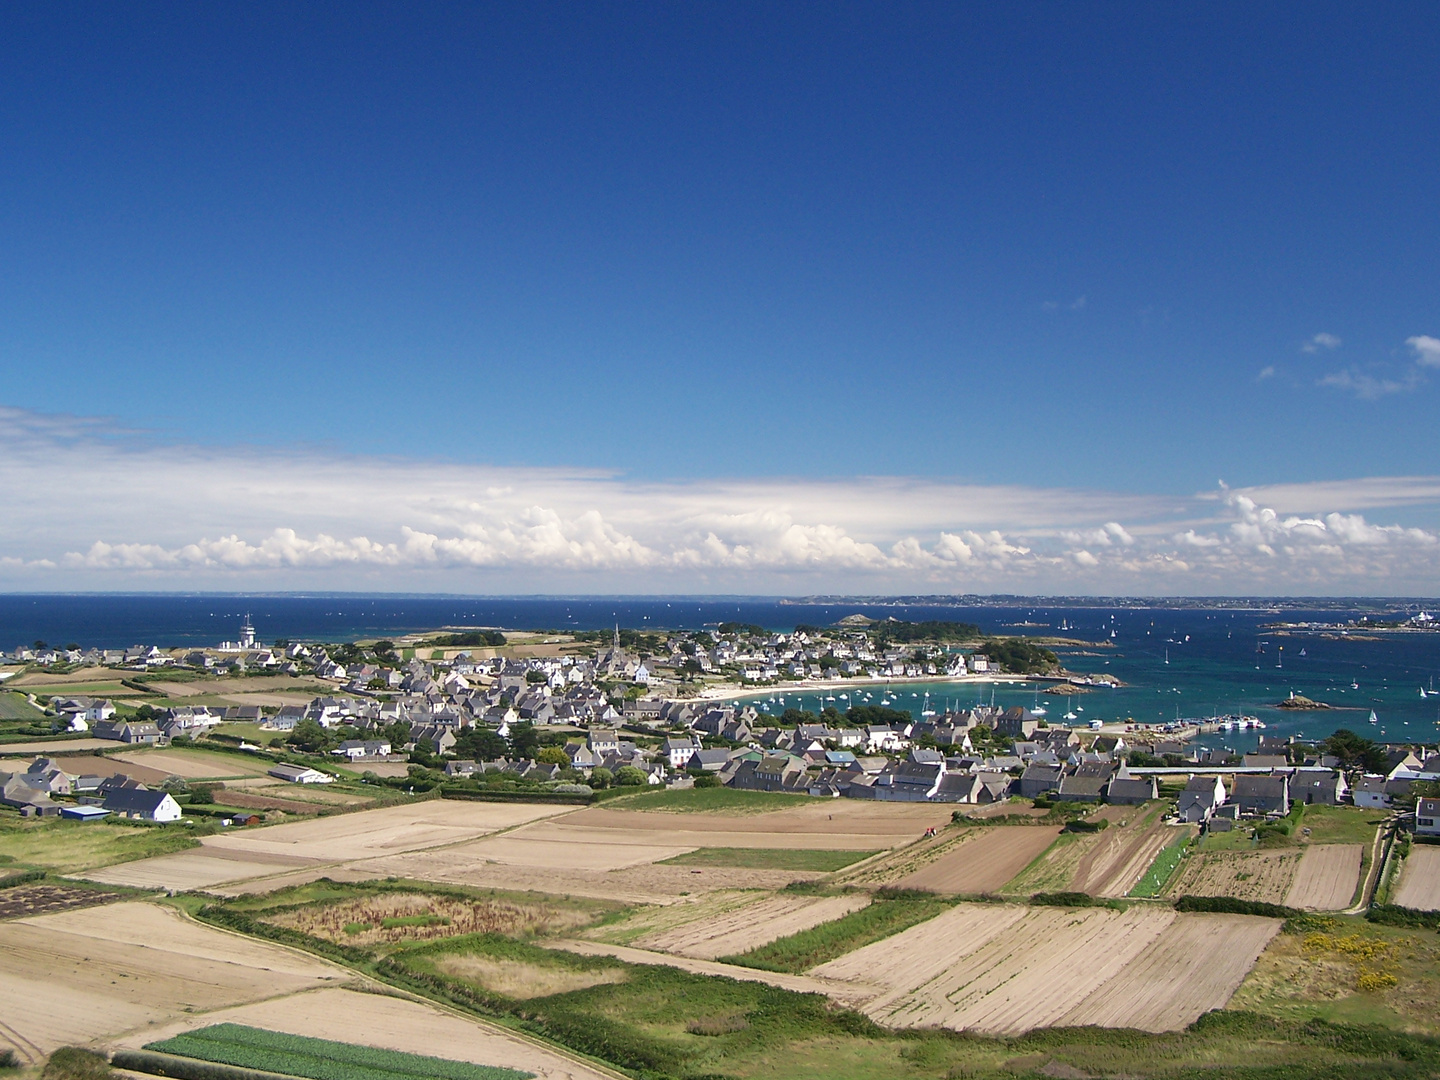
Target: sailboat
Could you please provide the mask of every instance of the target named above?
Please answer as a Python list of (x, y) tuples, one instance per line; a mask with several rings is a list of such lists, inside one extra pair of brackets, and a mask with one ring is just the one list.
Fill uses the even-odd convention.
[(1165, 651), (1165, 658), (1164, 663), (1168, 665), (1170, 662), (1168, 658), (1168, 647)]
[(1303, 657), (1307, 656), (1307, 651), (1303, 646), (1299, 654), (1302, 658)]
[(1368, 720), (1371, 725), (1378, 724), (1378, 718), (1376, 713), (1373, 709), (1370, 710)]
[(929, 702), (929, 695), (927, 690), (924, 696), (924, 700), (922, 706), (921, 715), (924, 717), (936, 716), (936, 712), (931, 706)]

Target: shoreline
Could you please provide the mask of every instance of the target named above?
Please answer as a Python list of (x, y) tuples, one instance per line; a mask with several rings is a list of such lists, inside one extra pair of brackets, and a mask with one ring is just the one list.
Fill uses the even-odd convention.
[(775, 683), (756, 688), (741, 687), (730, 689), (709, 688), (695, 696), (674, 699), (688, 703), (710, 702), (722, 699), (772, 696), (778, 694), (802, 694), (808, 691), (825, 691), (839, 689), (931, 684), (962, 685), (1012, 684), (1021, 685), (1045, 681), (1046, 677), (1015, 675), (928, 676), (893, 678), (864, 678), (827, 680), (799, 683)]

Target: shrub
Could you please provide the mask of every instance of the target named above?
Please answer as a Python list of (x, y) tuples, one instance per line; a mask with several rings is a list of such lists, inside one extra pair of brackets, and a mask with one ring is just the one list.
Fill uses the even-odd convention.
[(106, 1059), (102, 1054), (76, 1047), (62, 1047), (52, 1053), (42, 1073), (41, 1080), (113, 1080), (114, 1075)]
[(15, 1051), (12, 1049), (6, 1049), (0, 1052), (0, 1070), (5, 1070), (17, 1068), (19, 1064)]
[(1083, 892), (1062, 891), (1058, 892), (1032, 894), (1029, 901), (1033, 905), (1047, 906), (1080, 907), (1104, 906), (1106, 902)]
[(1383, 904), (1372, 906), (1366, 914), (1366, 920), (1377, 924), (1416, 929), (1440, 930), (1440, 911), (1421, 911), (1396, 905)]
[(1105, 830), (1109, 825), (1109, 821), (1105, 819), (1094, 820), (1094, 821), (1078, 818), (1067, 822), (1064, 827), (1064, 831), (1080, 833), (1095, 833)]
[(694, 782), (693, 786), (696, 788), (717, 788), (721, 786), (719, 777), (711, 773), (703, 773), (694, 777)]
[(42, 880), (46, 877), (46, 872), (42, 870), (36, 870), (17, 873), (0, 878), (0, 890), (6, 889)]
[(1175, 910), (1183, 912), (1209, 912), (1253, 915), (1276, 918), (1304, 917), (1305, 913), (1285, 906), (1224, 896), (1193, 896), (1187, 895), (1175, 900)]

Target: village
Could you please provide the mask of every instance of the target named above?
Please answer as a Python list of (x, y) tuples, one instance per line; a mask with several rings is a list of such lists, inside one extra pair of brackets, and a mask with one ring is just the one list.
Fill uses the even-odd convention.
[[(956, 643), (954, 628), (911, 629), (847, 627), (779, 634), (739, 626), (712, 633), (551, 635), (456, 629), (392, 641), (258, 645), (247, 623), (240, 640), (209, 649), (13, 653), (3, 672), (10, 730), (0, 750), (0, 934), (47, 932), (56, 964), (66, 963), (105, 917), (123, 942), (170, 936), (230, 958), (210, 925), (287, 943), (330, 963), (359, 956), (392, 987), (449, 1002), (480, 992), (490, 1004), (464, 1022), (484, 1026), (496, 1015), (530, 1016), (583, 987), (607, 1021), (641, 1039), (629, 973), (695, 981), (679, 1001), (768, 992), (816, 994), (889, 1030), (954, 1031), (1014, 1039), (1037, 1027), (1190, 1032), (1208, 1011), (1241, 1007), (1290, 1017), (1297, 969), (1325, 941), (1369, 942), (1329, 956), (1342, 1000), (1384, 1002), (1410, 1025), (1437, 975), (1423, 946), (1375, 918), (1429, 925), (1440, 896), (1440, 756), (1432, 746), (1387, 746), (1344, 733), (1313, 743), (1262, 735), (1257, 751), (1239, 756), (1200, 745), (1195, 724), (1059, 723), (1026, 707), (913, 708), (894, 679), (1048, 679), (1081, 686), (1045, 647), (1019, 639)], [(54, 998), (44, 1027), (0, 1028), (22, 1059), (38, 1061), (55, 1046), (91, 1042), (138, 1071), (184, 1076), (201, 1043), (162, 1039)], [(286, 1010), (265, 1006), (267, 980), (245, 977), (190, 1019), (153, 997), (145, 1007), (177, 1033), (237, 1022), (308, 1037), (330, 1032), (313, 994), (382, 1023), (370, 996), (298, 982)], [(598, 1055), (605, 1069), (632, 1060), (702, 1063), (742, 1051), (750, 1006), (674, 1013), (675, 1035), (630, 1060)], [(750, 664), (766, 675), (790, 663), (806, 682), (877, 688), (815, 713), (744, 695)], [(535, 1043), (487, 1043), (486, 1060), (541, 1075), (577, 1074), (546, 1055), (586, 1050), (575, 1027), (539, 1025)], [(1336, 990), (1299, 991), (1309, 1015), (1328, 1015)], [(55, 996), (32, 981), (0, 981), (2, 997)], [(122, 943), (106, 971), (152, 964)], [(1077, 948), (1108, 957), (1105, 964), (1076, 967)], [(446, 1036), (455, 1056), (480, 1027)], [(886, 1053), (884, 1038), (866, 1037), (863, 1053)], [(969, 1053), (946, 1045), (937, 1061)]]

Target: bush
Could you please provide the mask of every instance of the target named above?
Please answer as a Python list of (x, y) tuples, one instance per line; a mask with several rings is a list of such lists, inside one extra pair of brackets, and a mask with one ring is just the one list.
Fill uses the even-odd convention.
[(1031, 895), (1030, 900), (1031, 905), (1048, 906), (1075, 907), (1107, 906), (1105, 901), (1096, 898), (1086, 893), (1080, 892), (1063, 891), (1048, 893), (1036, 893)]
[(0, 1070), (5, 1070), (18, 1068), (19, 1062), (16, 1053), (13, 1049), (6, 1049), (0, 1052)]
[(1079, 833), (1094, 833), (1102, 831), (1108, 827), (1110, 821), (1103, 819), (1092, 821), (1078, 818), (1067, 822), (1064, 827), (1064, 831)]
[(1177, 911), (1186, 912), (1206, 912), (1253, 915), (1276, 918), (1304, 917), (1306, 913), (1281, 905), (1223, 896), (1194, 896), (1186, 895), (1176, 900), (1174, 906)]
[(1372, 923), (1406, 928), (1440, 930), (1440, 911), (1421, 911), (1396, 905), (1382, 904), (1372, 906), (1366, 914), (1366, 919)]
[(198, 785), (190, 788), (190, 805), (206, 805), (215, 803), (213, 787), (204, 785)]
[(718, 788), (722, 786), (719, 777), (712, 773), (702, 773), (699, 775), (695, 776), (693, 786), (698, 789), (711, 788)]
[(42, 880), (47, 876), (44, 870), (34, 870), (13, 874), (0, 878), (0, 890), (6, 889)]
[(646, 785), (647, 781), (646, 775), (638, 767), (631, 765), (625, 765), (615, 771), (614, 778), (616, 785), (621, 787), (642, 786)]
[(115, 1076), (106, 1059), (102, 1054), (76, 1047), (62, 1047), (52, 1053), (42, 1073), (41, 1080), (112, 1080)]

